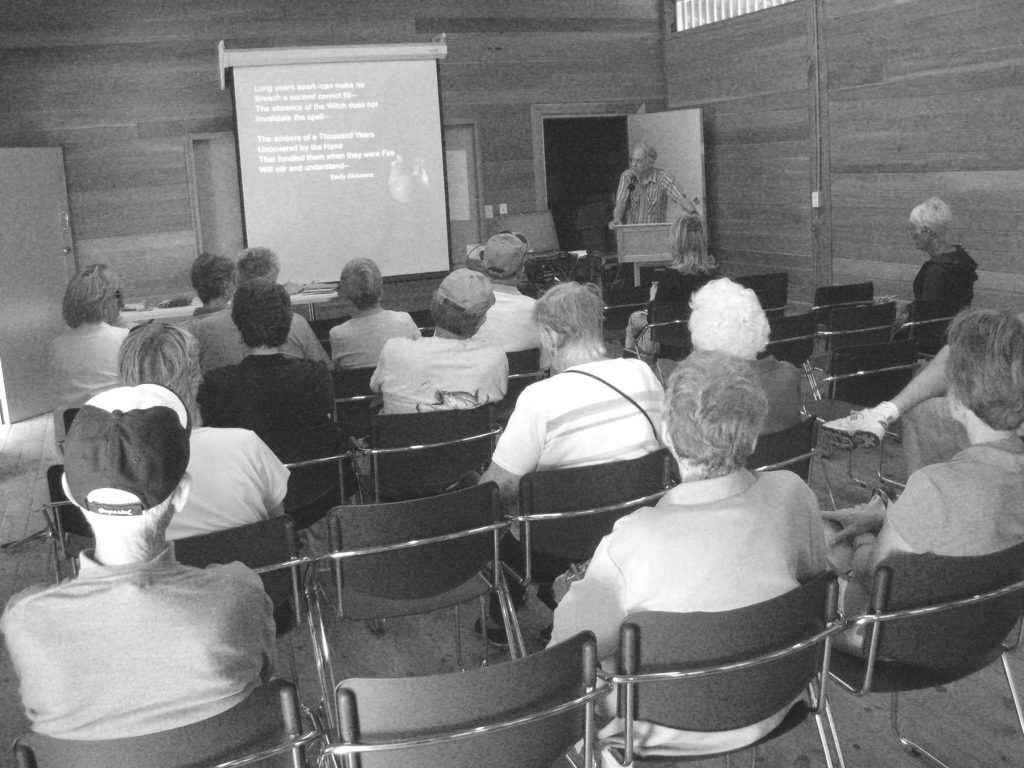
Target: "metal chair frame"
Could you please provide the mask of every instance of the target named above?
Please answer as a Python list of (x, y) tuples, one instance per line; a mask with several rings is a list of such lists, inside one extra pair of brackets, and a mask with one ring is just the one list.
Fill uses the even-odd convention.
[(790, 456), (750, 469), (754, 472), (772, 471), (780, 469), (785, 469), (804, 461), (808, 461), (808, 476), (804, 480), (809, 483), (810, 469), (815, 457), (819, 458), (819, 463), (827, 492), (833, 509), (837, 509), (835, 499), (826, 467), (821, 458), (817, 445), (818, 438), (817, 433), (818, 420), (813, 416), (808, 414), (802, 423), (795, 426), (764, 435), (759, 438), (759, 443), (763, 443), (770, 436), (783, 434), (798, 427), (811, 429), (807, 449), (795, 455)]
[[(351, 460), (353, 456), (351, 450), (343, 453), (336, 453), (326, 456), (286, 463), (283, 465), (290, 471), (306, 469), (336, 462), (338, 471), (338, 480), (339, 502), (344, 503), (347, 498), (347, 490), (344, 475), (345, 471), (344, 464), (345, 459)], [(331, 504), (318, 519), (307, 523), (300, 520), (306, 524), (296, 527), (305, 528), (323, 518), (333, 504)], [(290, 510), (285, 510), (291, 514)]]
[(583, 694), (523, 713), (521, 708), (513, 709), (495, 719), (480, 725), (468, 725), (447, 730), (434, 729), (428, 734), (385, 741), (357, 742), (351, 726), (358, 721), (358, 699), (346, 689), (344, 681), (337, 685), (334, 705), (337, 711), (344, 714), (338, 736), (339, 743), (330, 743), (323, 747), (320, 758), (321, 767), (329, 760), (336, 766), (340, 757), (347, 768), (360, 768), (359, 756), (444, 745), (467, 741), (526, 726), (582, 708), (584, 712), (583, 747), (584, 768), (592, 768), (596, 734), (595, 715), (595, 702), (606, 694), (606, 689), (597, 685), (596, 645), (591, 633), (587, 634), (583, 639), (581, 679)]
[[(840, 615), (837, 607), (838, 591), (834, 575), (819, 577), (830, 579), (834, 582), (828, 586), (823, 628), (800, 640), (775, 649), (735, 660), (686, 668), (644, 673), (611, 673), (598, 670), (599, 678), (620, 688), (621, 713), (625, 729), (621, 763), (625, 765), (635, 764), (634, 741), (634, 728), (637, 706), (637, 687), (643, 684), (696, 679), (721, 675), (753, 669), (788, 657), (819, 645), (823, 648), (815, 678), (807, 686), (809, 713), (814, 715), (820, 741), (829, 768), (833, 767), (833, 748), (840, 768), (846, 768), (827, 694), (833, 637), (844, 631), (847, 625)], [(621, 627), (620, 649), (637, 648), (637, 629), (626, 617)], [(729, 754), (747, 749), (751, 750), (751, 767), (756, 766), (756, 744), (722, 753), (696, 755), (691, 759), (702, 760), (718, 754)], [(761, 741), (769, 740), (773, 736), (769, 733)]]
[[(982, 592), (963, 598), (906, 609), (890, 611), (884, 610), (884, 594), (887, 589), (889, 574), (882, 564), (876, 573), (873, 591), (882, 600), (883, 610), (868, 613), (848, 620), (846, 628), (865, 627), (868, 651), (864, 664), (864, 674), (859, 685), (854, 685), (833, 673), (831, 677), (840, 688), (858, 697), (872, 693), (876, 663), (880, 660), (878, 651), (882, 627), (886, 624), (957, 610), (1016, 594), (1024, 596), (1024, 579), (999, 588)], [(1009, 664), (1007, 654), (1019, 646), (1022, 634), (1021, 618), (1018, 614), (1014, 639), (1009, 642), (1003, 641), (999, 655), (1007, 684), (1009, 688), (1018, 726), (1024, 737), (1024, 707)], [(920, 744), (907, 737), (899, 730), (898, 715), (898, 700), (899, 690), (892, 690), (891, 697), (890, 726), (895, 736), (902, 746), (938, 768), (950, 768), (945, 763)], [(972, 669), (962, 677), (973, 674), (977, 669)], [(1019, 613), (1024, 611), (1023, 600)], [(885, 569), (884, 575), (878, 575)]]

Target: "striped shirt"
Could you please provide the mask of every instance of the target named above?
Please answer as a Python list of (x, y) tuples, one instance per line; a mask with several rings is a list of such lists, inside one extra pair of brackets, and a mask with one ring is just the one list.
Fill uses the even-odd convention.
[(640, 457), (659, 448), (664, 398), (663, 388), (649, 367), (640, 361), (627, 359), (609, 359), (572, 367), (600, 377), (632, 397), (645, 411), (655, 426), (631, 403), (605, 384), (586, 376), (560, 374), (528, 386), (520, 396), (506, 428), (500, 438), (492, 459), (498, 466), (519, 477), (535, 470), (581, 466)]
[[(626, 204), (623, 224), (635, 224), (658, 223), (667, 221), (667, 203), (669, 199), (685, 210), (690, 210), (692, 206), (685, 197), (673, 177), (663, 169), (651, 168), (649, 172), (638, 180), (630, 169), (621, 174), (614, 205)], [(628, 187), (636, 179), (631, 192)]]

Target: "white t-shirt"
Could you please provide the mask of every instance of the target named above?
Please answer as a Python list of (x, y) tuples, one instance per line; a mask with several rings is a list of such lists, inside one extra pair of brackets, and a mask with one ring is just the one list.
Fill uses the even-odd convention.
[[(659, 448), (664, 396), (663, 388), (647, 365), (637, 360), (623, 359), (608, 359), (572, 367), (563, 373), (530, 385), (521, 393), (505, 430), (499, 440), (491, 461), (514, 475), (521, 476), (538, 469), (567, 468), (640, 457)], [(572, 370), (584, 371), (600, 377), (633, 398), (650, 417), (654, 427), (635, 406), (607, 385)]]
[(507, 389), (508, 365), (506, 354), (496, 345), (475, 339), (454, 339), (434, 336), (415, 340), (396, 338), (387, 341), (382, 349), (379, 361), (370, 383), (371, 390), (383, 394), (383, 414), (471, 408), (503, 399)]
[(515, 288), (511, 286), (492, 284), (492, 288), (495, 298), (495, 304), (488, 310), (483, 324), (473, 338), (494, 343), (507, 352), (519, 351), (538, 347), (540, 343), (539, 328), (534, 318), (535, 299), (522, 294)]
[(383, 309), (358, 317), (354, 317), (330, 329), (331, 355), (334, 366), (339, 369), (351, 369), (377, 366), (383, 345), (391, 338), (406, 338), (414, 340), (420, 338), (421, 333), (409, 313)]
[(184, 508), (172, 516), (167, 532), (167, 540), (174, 540), (268, 519), (273, 511), (280, 514), (290, 472), (255, 433), (247, 429), (200, 427), (193, 429), (190, 438), (190, 457), (187, 470), (192, 480), (192, 487)]

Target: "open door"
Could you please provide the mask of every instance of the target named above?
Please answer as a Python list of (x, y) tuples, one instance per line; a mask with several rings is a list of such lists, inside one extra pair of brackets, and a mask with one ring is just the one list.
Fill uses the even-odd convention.
[(472, 247), (481, 242), (481, 197), (478, 165), (476, 124), (460, 123), (444, 125), (444, 135), (449, 224), (450, 228), (450, 257), (452, 265), (457, 266), (464, 264), (467, 257), (467, 246)]
[[(658, 155), (655, 165), (672, 174), (682, 191), (690, 198), (701, 213), (706, 217), (705, 200), (704, 150), (702, 124), (702, 114), (700, 109), (686, 109), (647, 114), (632, 114), (628, 116), (628, 131), (630, 148), (644, 140), (656, 149)], [(674, 221), (683, 211), (670, 203), (668, 214), (669, 221)]]
[(72, 248), (62, 149), (58, 148), (0, 148), (0, 188), (14, 192), (0, 196), (0, 264), (3, 270), (0, 290), (0, 423), (10, 424), (51, 410), (48, 359), (49, 343), (63, 330), (62, 301), (67, 284), (76, 271)]

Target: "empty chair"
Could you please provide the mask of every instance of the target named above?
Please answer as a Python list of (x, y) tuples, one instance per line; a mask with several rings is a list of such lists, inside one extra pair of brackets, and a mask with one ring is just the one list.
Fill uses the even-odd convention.
[(815, 292), (811, 311), (815, 314), (816, 322), (821, 323), (826, 321), (830, 312), (831, 308), (842, 306), (855, 306), (873, 303), (874, 297), (874, 286), (872, 281), (865, 282), (818, 287)]
[(496, 407), (495, 419), (500, 423), (506, 423), (514, 408), (517, 400), (522, 391), (531, 384), (547, 376), (547, 372), (540, 369), (540, 350), (536, 348), (507, 353), (509, 367), (508, 388), (505, 397)]
[(455, 605), (457, 656), (461, 667), (460, 603), (496, 593), (507, 625), (512, 621), (512, 654), (523, 655), (522, 644), (500, 565), (498, 538), (508, 528), (501, 515), (497, 487), (491, 482), (465, 489), (428, 498), (388, 503), (339, 507), (331, 511), (329, 520), (330, 546), (338, 592), (338, 610), (344, 618), (369, 620), (428, 612)]
[(649, 346), (654, 349), (656, 357), (679, 360), (688, 355), (692, 348), (687, 322), (690, 314), (689, 297), (684, 301), (669, 301), (655, 300), (648, 303), (647, 325), (637, 339), (639, 348), (643, 335), (649, 335)]
[(788, 362), (797, 367), (805, 368), (813, 353), (816, 327), (813, 312), (791, 315), (769, 317), (770, 332), (768, 345), (763, 355), (769, 354), (781, 361)]
[(736, 282), (754, 291), (760, 301), (762, 308), (769, 317), (783, 314), (788, 302), (788, 272), (775, 272), (773, 273), (739, 276), (735, 278)]
[[(672, 613), (659, 611), (632, 613), (623, 621), (620, 634), (621, 672), (614, 674), (598, 673), (618, 688), (623, 748), (612, 748), (623, 764), (645, 765), (649, 762), (636, 754), (634, 742), (635, 722), (644, 721), (683, 731), (714, 732), (750, 727), (753, 736), (765, 728), (773, 728), (752, 744), (713, 753), (724, 754), (756, 746), (788, 731), (794, 723), (813, 714), (827, 765), (833, 765), (829, 735), (836, 736), (827, 697), (828, 667), (832, 637), (844, 628), (837, 609), (836, 575), (826, 573), (778, 597), (743, 608), (717, 612)], [(839, 764), (844, 765), (838, 741), (834, 746)], [(779, 715), (789, 709), (784, 720)]]
[(909, 303), (906, 321), (898, 328), (898, 334), (914, 340), (920, 357), (933, 357), (946, 343), (946, 333), (949, 325), (956, 313), (946, 302), (940, 302), (919, 300)]
[[(860, 657), (835, 647), (831, 675), (845, 689), (859, 696), (871, 693), (891, 693), (893, 731), (903, 746), (935, 765), (945, 765), (931, 752), (900, 733), (898, 722), (898, 694), (902, 691), (932, 689), (972, 675), (997, 660), (1001, 660), (1018, 726), (1024, 735), (1024, 715), (1007, 655), (1020, 640), (1019, 624), (1024, 603), (1024, 543), (1002, 551), (982, 556), (952, 556), (900, 553), (888, 556), (875, 568), (868, 614), (850, 619), (864, 631)], [(1012, 631), (1012, 642), (1005, 642)]]
[(825, 342), (826, 352), (844, 346), (884, 343), (892, 340), (895, 328), (896, 306), (894, 301), (878, 304), (837, 307), (830, 310), (827, 318), (818, 332)]
[(405, 414), (377, 414), (372, 418), (369, 447), (359, 449), (364, 485), (372, 489), (372, 498), (376, 501), (405, 499), (434, 495), (454, 489), (472, 473), (482, 469), (492, 454), (495, 440), (501, 430), (494, 426), (493, 406), (488, 405), (472, 409), (457, 409)]
[(369, 383), (375, 368), (336, 369), (332, 371), (335, 405), (335, 420), (344, 437), (366, 437), (370, 430), (371, 409), (375, 396), (370, 389)]
[(233, 765), (254, 764), (279, 768), (300, 768), (305, 765), (305, 747), (321, 736), (314, 730), (304, 731), (294, 684), (279, 678), (257, 687), (246, 700), (223, 713), (195, 723), (165, 731), (129, 738), (88, 741), (57, 739), (34, 733), (23, 734), (15, 741), (13, 749), (18, 768), (190, 768), (197, 766), (215, 767), (222, 763)]
[(447, 768), (548, 768), (580, 739), (585, 740), (583, 765), (590, 766), (594, 700), (603, 693), (595, 687), (596, 656), (593, 635), (584, 632), (563, 643), (520, 660), (461, 673), (399, 678), (359, 678), (343, 681), (337, 688), (337, 705), (340, 717), (340, 739), (326, 746), (324, 754), (347, 758), (346, 765), (379, 768), (387, 766), (443, 766)]
[[(767, 471), (779, 469), (788, 469), (794, 472), (806, 482), (809, 482), (811, 463), (817, 453), (818, 420), (813, 417), (807, 417), (801, 423), (773, 432), (761, 434), (753, 452), (746, 462), (746, 466), (753, 471)], [(835, 501), (825, 467), (822, 462), (821, 468), (826, 488), (835, 509)]]

